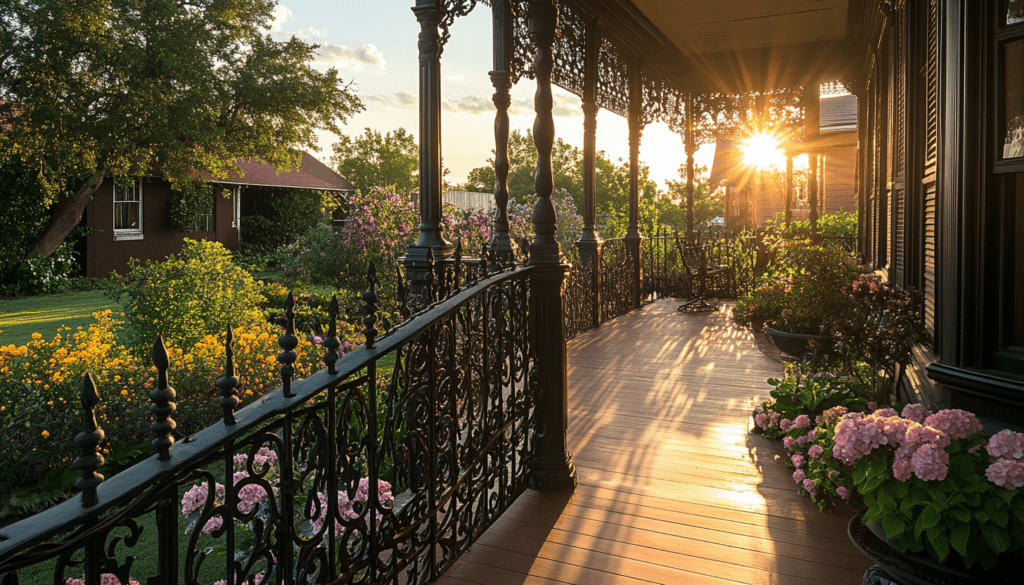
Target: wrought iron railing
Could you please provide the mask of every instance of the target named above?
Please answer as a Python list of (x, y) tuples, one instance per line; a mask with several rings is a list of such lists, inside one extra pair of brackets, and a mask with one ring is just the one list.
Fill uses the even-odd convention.
[(566, 336), (567, 340), (572, 339), (580, 334), (597, 326), (599, 316), (594, 307), (598, 297), (592, 256), (581, 257), (577, 253), (578, 260), (572, 264), (564, 286), (565, 296)]
[[(305, 379), (291, 380), (296, 340), (291, 325), (280, 339), (283, 386), (235, 412), (238, 401), (229, 333), (225, 376), (216, 382), (224, 419), (177, 444), (173, 440), (175, 398), (162, 339), (154, 347), (154, 361), (159, 373), (158, 388), (151, 393), (155, 455), (106, 481), (96, 475), (103, 436), (92, 413), (103, 405), (88, 380), (82, 393), (84, 430), (75, 440), (81, 492), (62, 504), (0, 530), (0, 584), (38, 581), (60, 584), (71, 578), (98, 585), (105, 573), (147, 584), (210, 583), (427, 583), (441, 574), (527, 487), (534, 436), (535, 405), (528, 307), (530, 268), (509, 268), (453, 289), (451, 296), (377, 339), (377, 301), (373, 285), (364, 296), (365, 346), (339, 358), (334, 325), (339, 315), (334, 307), (326, 345), (325, 369)], [(142, 555), (157, 556), (152, 574), (133, 574), (133, 563)]]
[(626, 313), (636, 308), (637, 290), (637, 264), (639, 260), (626, 244), (625, 239), (611, 239), (605, 240), (601, 256), (601, 284), (602, 322)]

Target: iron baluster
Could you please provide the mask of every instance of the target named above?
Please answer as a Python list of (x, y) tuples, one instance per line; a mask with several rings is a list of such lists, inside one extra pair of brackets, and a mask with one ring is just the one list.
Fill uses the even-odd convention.
[(280, 369), (282, 382), (283, 397), (290, 398), (294, 396), (291, 385), (294, 369), (293, 365), (298, 356), (294, 350), (298, 344), (298, 339), (295, 335), (294, 309), (295, 299), (293, 293), (289, 292), (284, 304), (285, 333), (278, 338), (278, 345), (282, 350), (277, 357), (278, 362), (282, 365)]
[(235, 374), (233, 343), (233, 329), (229, 326), (226, 333), (225, 346), (225, 375), (216, 381), (215, 385), (219, 389), (220, 395), (218, 402), (222, 410), (224, 423), (228, 425), (236, 424), (234, 410), (239, 402), (237, 388), (239, 381)]
[(101, 453), (100, 447), (105, 437), (104, 431), (96, 425), (95, 408), (99, 403), (99, 398), (94, 381), (90, 373), (85, 373), (83, 384), (80, 396), (83, 413), (83, 430), (74, 439), (74, 443), (78, 450), (78, 456), (71, 465), (82, 473), (74, 484), (82, 491), (82, 507), (91, 507), (97, 503), (97, 488), (104, 480), (104, 476), (96, 472), (104, 462), (104, 458)]
[(339, 313), (339, 305), (336, 294), (333, 295), (328, 307), (329, 328), (323, 344), (326, 350), (323, 360), (327, 368), (329, 374), (337, 375), (336, 363), (339, 358), (339, 350), (341, 343), (337, 336), (337, 324)]
[(364, 303), (363, 312), (364, 315), (363, 320), (365, 327), (362, 331), (366, 339), (366, 349), (373, 349), (375, 346), (375, 341), (378, 331), (374, 326), (377, 321), (377, 309), (378, 311), (376, 291), (377, 279), (375, 262), (371, 261), (368, 268), (367, 275), (367, 288), (361, 297)]
[(152, 361), (158, 372), (158, 379), (157, 386), (149, 395), (151, 400), (150, 411), (154, 415), (154, 419), (150, 426), (155, 438), (150, 442), (158, 455), (158, 459), (166, 461), (170, 458), (169, 450), (175, 441), (172, 434), (176, 427), (176, 422), (171, 418), (171, 414), (176, 410), (176, 391), (168, 385), (167, 373), (169, 366), (167, 350), (163, 340), (162, 335), (158, 335), (154, 343), (152, 354)]

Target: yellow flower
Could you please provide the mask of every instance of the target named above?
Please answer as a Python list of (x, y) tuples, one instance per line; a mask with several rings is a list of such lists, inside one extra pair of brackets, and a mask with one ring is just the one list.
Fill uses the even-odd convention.
[(42, 338), (42, 336), (41, 334), (36, 332), (37, 333), (32, 333), (32, 339), (37, 340)]
[(120, 393), (123, 396), (128, 396), (128, 392), (126, 389), (122, 389)]
[(48, 438), (49, 436), (49, 432), (45, 430), (43, 430), (41, 434), (43, 438)]

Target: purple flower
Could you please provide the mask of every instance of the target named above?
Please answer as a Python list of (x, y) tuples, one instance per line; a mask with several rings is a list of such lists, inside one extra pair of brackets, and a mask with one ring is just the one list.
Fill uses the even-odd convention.
[(811, 458), (816, 460), (820, 458), (824, 451), (823, 447), (819, 445), (812, 445), (809, 450), (809, 455)]
[(806, 461), (803, 455), (797, 454), (791, 455), (791, 463), (797, 468), (802, 468)]
[(986, 477), (994, 484), (1013, 491), (1017, 488), (1024, 487), (1024, 462), (1010, 459), (998, 459), (989, 466), (986, 470)]
[(934, 428), (944, 433), (954, 440), (965, 438), (981, 431), (982, 426), (976, 416), (972, 413), (957, 409), (948, 409), (929, 416), (925, 419), (924, 424)]
[(805, 480), (806, 475), (803, 469), (797, 469), (793, 474), (793, 478), (795, 483), (799, 484)]
[(1016, 432), (1007, 429), (997, 433), (991, 437), (986, 448), (989, 455), (995, 458), (999, 458), (1019, 460), (1024, 458), (1024, 434)]
[(780, 423), (780, 428), (784, 431), (789, 431), (792, 425), (792, 421), (788, 419), (782, 419)]
[(793, 421), (792, 428), (803, 428), (811, 426), (810, 418), (806, 415), (800, 415)]
[(848, 500), (850, 496), (849, 490), (844, 486), (840, 486), (837, 488), (837, 492), (840, 498), (844, 500)]
[(900, 415), (904, 418), (909, 419), (922, 424), (926, 418), (931, 414), (922, 404), (907, 404)]
[(787, 435), (783, 440), (784, 447), (788, 451), (792, 451), (796, 445), (796, 439)]
[(911, 458), (911, 466), (918, 477), (923, 480), (928, 481), (940, 481), (946, 478), (948, 471), (949, 455), (945, 450), (934, 443), (930, 443), (921, 446), (915, 451)]

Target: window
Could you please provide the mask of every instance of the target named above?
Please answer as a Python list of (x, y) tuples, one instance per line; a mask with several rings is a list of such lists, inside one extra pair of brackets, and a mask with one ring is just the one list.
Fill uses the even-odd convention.
[(121, 185), (115, 184), (113, 190), (113, 217), (114, 239), (119, 240), (142, 239), (142, 187), (141, 180), (135, 180), (130, 183)]
[(999, 330), (990, 365), (1008, 373), (1024, 375), (1024, 0), (1003, 0), (995, 36), (995, 49), (999, 59), (992, 88), (996, 93), (998, 109), (993, 130), (996, 146), (992, 175), (993, 181), (991, 191), (995, 199), (988, 212), (995, 220), (991, 225), (999, 225), (998, 235), (992, 239), (990, 251), (998, 257), (996, 275), (990, 282), (997, 285), (999, 296)]

